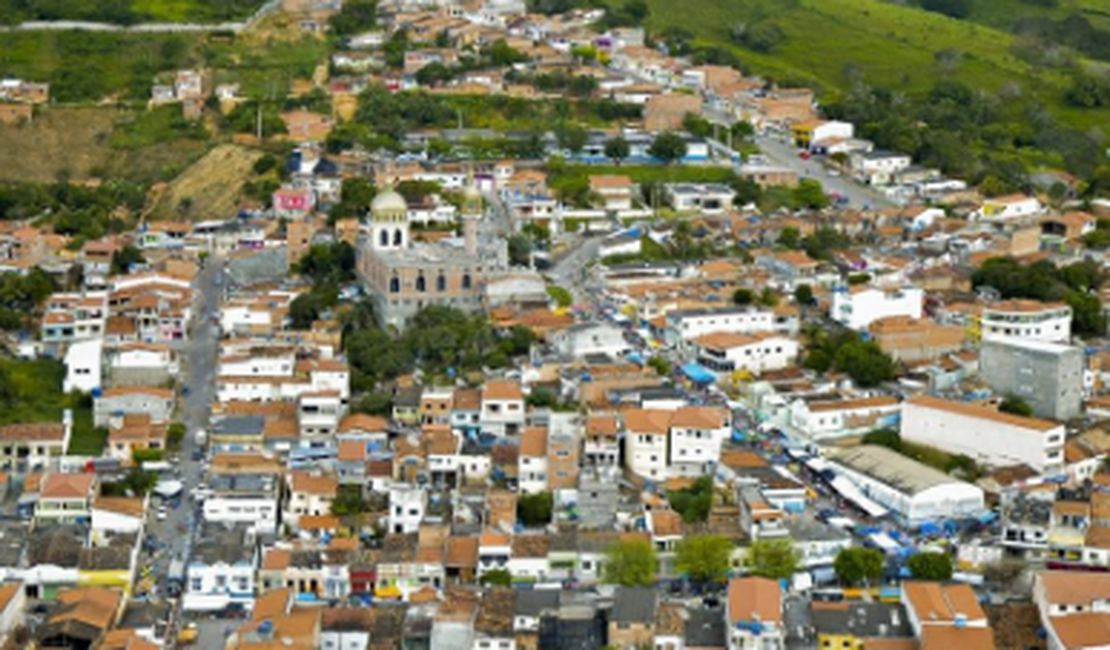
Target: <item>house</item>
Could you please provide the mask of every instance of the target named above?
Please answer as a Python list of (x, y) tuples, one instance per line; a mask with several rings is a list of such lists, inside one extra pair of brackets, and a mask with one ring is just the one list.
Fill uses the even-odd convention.
[(294, 470), (287, 474), (287, 486), (288, 494), (283, 519), (286, 524), (296, 527), (301, 516), (315, 516), (330, 515), (338, 490), (338, 478), (332, 474), (325, 474), (319, 471)]
[(67, 373), (63, 383), (63, 391), (68, 392), (75, 391), (90, 393), (99, 388), (103, 385), (102, 362), (104, 342), (100, 340), (87, 340), (70, 343), (64, 358)]
[(613, 596), (613, 605), (608, 624), (608, 637), (609, 645), (616, 648), (631, 650), (638, 648), (654, 646), (657, 613), (660, 606), (657, 590), (653, 587), (618, 587)]
[(593, 175), (589, 177), (590, 191), (598, 196), (602, 208), (608, 211), (614, 211), (618, 212), (632, 209), (635, 186), (630, 177), (623, 175)]
[(905, 317), (913, 319), (921, 319), (923, 312), (924, 292), (917, 287), (907, 286), (894, 289), (883, 289), (862, 285), (848, 288), (842, 288), (833, 292), (830, 314), (831, 318), (851, 329), (862, 331), (867, 329), (876, 320), (892, 317)]
[(514, 381), (504, 380), (493, 380), (486, 382), (482, 389), (481, 402), (481, 424), (484, 431), (499, 436), (516, 435), (524, 423), (525, 416), (524, 397), (520, 384)]
[(72, 431), (72, 416), (64, 416), (64, 422), (60, 424), (13, 424), (0, 426), (0, 470), (21, 472), (37, 471), (53, 467), (68, 448)]
[(785, 646), (785, 631), (783, 622), (781, 589), (776, 581), (758, 576), (730, 579), (724, 610), (728, 650), (744, 650), (748, 648), (759, 648), (763, 650), (782, 650)]
[(106, 451), (108, 456), (119, 460), (124, 464), (132, 464), (135, 451), (158, 450), (165, 450), (167, 445), (167, 436), (168, 426), (164, 424), (154, 424), (148, 414), (130, 414), (118, 418), (114, 418), (110, 421), (108, 441)]
[(1044, 207), (1037, 198), (1024, 195), (1008, 195), (984, 200), (982, 206), (973, 214), (971, 218), (991, 223), (1004, 223), (1037, 217), (1043, 213)]
[(484, 592), (478, 605), (477, 615), (474, 621), (474, 640), (471, 650), (515, 650), (514, 616), (517, 606), (518, 594), (523, 593), (511, 588), (490, 587)]
[(721, 215), (732, 208), (736, 192), (726, 185), (710, 183), (697, 184), (691, 183), (669, 183), (664, 185), (664, 197), (667, 203), (677, 212), (695, 212), (705, 215)]
[(22, 582), (5, 582), (0, 585), (0, 644), (6, 646), (14, 641), (13, 634), (25, 624), (25, 617), (26, 597)]
[(1052, 571), (1040, 571), (1034, 576), (1033, 599), (1039, 610), (1041, 623), (1047, 635), (1047, 647), (1051, 650), (1102, 648), (1110, 646), (1110, 575), (1103, 573)]
[(852, 435), (861, 435), (874, 429), (896, 425), (899, 419), (902, 407), (895, 397), (885, 396), (838, 399), (829, 399), (823, 395), (808, 399), (798, 399), (792, 402), (789, 409), (789, 423), (814, 440), (831, 439)]
[(772, 333), (740, 334), (717, 332), (695, 338), (691, 341), (697, 350), (697, 360), (699, 364), (727, 378), (737, 371), (759, 374), (767, 371), (780, 370), (792, 366), (797, 359), (799, 348), (796, 340)]
[(553, 348), (565, 359), (580, 359), (596, 355), (618, 357), (627, 351), (630, 347), (624, 336), (624, 330), (614, 324), (606, 322), (585, 322), (561, 329), (551, 334), (549, 338)]
[(666, 478), (668, 460), (667, 455), (668, 439), (672, 412), (661, 410), (637, 409), (626, 412), (624, 416), (624, 456), (626, 467), (633, 473), (644, 478), (658, 481)]
[(878, 186), (891, 184), (898, 173), (912, 166), (912, 157), (907, 154), (896, 153), (890, 151), (874, 150), (872, 151), (855, 151), (850, 156), (850, 163), (853, 175), (859, 180), (864, 183)]
[(669, 454), (668, 473), (672, 476), (698, 477), (712, 473), (718, 461), (722, 444), (729, 437), (731, 426), (729, 412), (725, 409), (713, 407), (685, 406), (673, 412), (670, 419), (668, 437)]
[(849, 122), (830, 120), (810, 120), (796, 123), (791, 126), (791, 130), (795, 146), (802, 149), (817, 151), (822, 151), (826, 143), (836, 140), (849, 140), (855, 137), (854, 125)]
[(238, 525), (231, 528), (203, 526), (186, 568), (187, 576), (182, 605), (185, 611), (221, 611), (233, 604), (250, 609), (255, 597), (255, 573), (258, 562), (258, 554), (255, 537), (247, 526)]
[(173, 410), (174, 400), (173, 390), (147, 386), (121, 386), (105, 389), (93, 397), (94, 425), (100, 427), (108, 427), (111, 418), (131, 414), (139, 414), (148, 415), (152, 423), (168, 423)]
[(995, 650), (993, 632), (975, 593), (968, 584), (944, 584), (908, 580), (901, 583), (901, 601), (904, 605), (909, 622), (922, 650), (943, 650), (947, 648), (966, 648), (970, 650)]
[(980, 462), (999, 467), (1026, 465), (1039, 472), (1050, 474), (1063, 468), (1064, 462), (1063, 452), (1065, 435), (1064, 425), (1045, 420), (1000, 412), (991, 408), (926, 396), (915, 396), (905, 403), (902, 410), (901, 436), (904, 440), (934, 447), (955, 454), (964, 454)]
[(66, 589), (59, 592), (57, 598), (58, 605), (36, 631), (37, 648), (70, 648), (74, 650), (90, 650), (101, 646), (103, 639), (118, 621), (124, 605), (124, 594), (120, 591), (98, 587), (85, 587), (76, 589)]
[(97, 489), (97, 478), (95, 474), (49, 473), (42, 480), (39, 491), (39, 497), (35, 509), (34, 520), (36, 525), (86, 523), (91, 519), (91, 505)]
[(906, 316), (888, 316), (872, 320), (868, 327), (871, 338), (883, 352), (889, 355), (896, 361), (909, 363), (934, 360), (947, 354), (960, 351), (968, 334), (964, 327), (938, 324), (929, 319), (917, 319)]

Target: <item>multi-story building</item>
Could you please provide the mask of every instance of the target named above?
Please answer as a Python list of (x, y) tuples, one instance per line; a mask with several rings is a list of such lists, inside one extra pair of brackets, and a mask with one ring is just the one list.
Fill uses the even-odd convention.
[(924, 293), (921, 289), (911, 286), (894, 289), (885, 289), (862, 285), (834, 291), (830, 315), (833, 319), (851, 329), (859, 331), (866, 330), (871, 323), (879, 319), (897, 316), (920, 319), (922, 315)]
[(67, 414), (62, 424), (16, 424), (0, 426), (0, 469), (7, 471), (25, 472), (50, 468), (64, 455), (69, 444), (72, 428), (71, 417)]
[(999, 338), (984, 341), (980, 351), (980, 376), (997, 394), (1018, 396), (1029, 405), (1037, 416), (1062, 421), (1069, 420), (1080, 415), (1084, 393), (1085, 356), (1082, 348), (1037, 340)]
[(903, 440), (932, 446), (954, 454), (964, 454), (980, 462), (999, 467), (1026, 465), (1041, 473), (1051, 473), (1062, 469), (1064, 464), (1063, 450), (1065, 438), (1064, 425), (1036, 418), (1029, 418), (1001, 412), (990, 408), (925, 396), (913, 397), (902, 406), (901, 435)]
[(232, 528), (227, 528), (208, 526), (202, 527), (186, 568), (187, 573), (182, 605), (186, 611), (222, 611), (233, 605), (248, 608), (253, 604), (255, 597), (255, 578), (258, 556), (256, 538), (247, 525), (238, 525)]
[(767, 371), (780, 370), (791, 366), (797, 358), (799, 349), (797, 341), (777, 334), (768, 333), (746, 334), (735, 334), (720, 332), (701, 336), (691, 340), (698, 351), (698, 363), (718, 374), (727, 376), (738, 371), (746, 371), (757, 375)]
[(728, 650), (780, 650), (785, 647), (785, 631), (783, 624), (781, 589), (777, 581), (759, 577), (746, 577), (730, 579), (724, 611)]
[(1067, 343), (1071, 336), (1072, 309), (1068, 306), (1058, 303), (1044, 303), (1032, 300), (1010, 300), (990, 304), (983, 308), (979, 326), (983, 341), (1003, 339), (1018, 339), (1062, 343)]

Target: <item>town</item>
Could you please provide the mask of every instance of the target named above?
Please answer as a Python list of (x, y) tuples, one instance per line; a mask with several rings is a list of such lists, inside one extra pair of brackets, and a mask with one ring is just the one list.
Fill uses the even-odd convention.
[[(974, 180), (878, 145), (810, 88), (745, 73), (733, 62), (683, 54), (645, 29), (646, 4), (538, 12), (521, 1), (275, 1), (240, 26), (330, 44), (324, 61), (267, 104), (245, 90), (256, 78), (232, 78), (199, 64), (154, 77), (137, 120), (166, 120), (173, 140), (226, 124), (228, 141), (196, 157), (198, 191), (172, 180), (139, 189), (122, 181), (78, 175), (48, 186), (0, 185), (0, 647), (123, 650), (185, 648), (342, 650), (849, 649), (872, 650), (1089, 649), (1110, 647), (1110, 201), (1084, 194), (1074, 175), (1044, 169), (1020, 184), (994, 173)], [(0, 129), (28, 129), (55, 112), (53, 79), (0, 80)]]

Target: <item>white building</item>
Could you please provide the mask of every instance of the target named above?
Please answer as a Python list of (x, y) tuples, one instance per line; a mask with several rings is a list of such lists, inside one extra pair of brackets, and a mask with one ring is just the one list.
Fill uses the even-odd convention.
[(667, 449), (672, 412), (661, 410), (637, 409), (625, 413), (624, 420), (625, 429), (624, 448), (625, 461), (628, 469), (637, 475), (652, 480), (662, 480), (666, 478), (668, 460)]
[(548, 483), (548, 462), (547, 458), (548, 430), (544, 427), (526, 427), (522, 432), (519, 450), (519, 458), (518, 479), (520, 492), (524, 494), (533, 494), (546, 491)]
[(813, 440), (831, 439), (852, 435), (861, 435), (872, 430), (896, 425), (902, 408), (896, 398), (887, 396), (851, 399), (808, 400), (798, 399), (791, 404), (789, 410), (790, 424)]
[(67, 369), (67, 374), (63, 384), (63, 391), (68, 392), (73, 391), (90, 392), (102, 385), (102, 362), (103, 340), (98, 339), (74, 342), (70, 345), (65, 356), (65, 362)]
[(1072, 310), (1069, 306), (1059, 303), (1044, 303), (1032, 300), (1010, 300), (987, 305), (983, 309), (980, 325), (982, 340), (1019, 339), (1063, 343), (1068, 343), (1071, 335)]
[(630, 346), (624, 337), (624, 331), (614, 324), (602, 322), (589, 322), (574, 325), (557, 331), (552, 335), (551, 343), (555, 350), (564, 358), (573, 359), (583, 358), (589, 355), (604, 355), (616, 357), (629, 350)]
[(901, 439), (938, 448), (953, 454), (964, 454), (980, 462), (997, 467), (1026, 465), (1042, 473), (1057, 472), (1063, 467), (1064, 426), (1050, 421), (1004, 413), (990, 408), (925, 396), (916, 396), (903, 405), (901, 428)]
[(666, 332), (665, 337), (668, 343), (676, 344), (683, 341), (689, 341), (705, 335), (715, 333), (748, 334), (773, 331), (775, 319), (772, 311), (746, 307), (727, 307), (729, 308), (698, 310), (674, 310), (665, 315)]
[(922, 316), (924, 293), (920, 288), (909, 286), (893, 289), (883, 289), (862, 285), (834, 291), (830, 314), (833, 319), (851, 329), (858, 331), (866, 330), (871, 323), (879, 319), (896, 316), (904, 316), (919, 320)]
[(683, 407), (674, 412), (669, 424), (669, 455), (668, 476), (678, 476), (697, 477), (712, 474), (719, 459), (722, 444), (730, 436), (730, 422), (727, 410), (710, 407)]
[(706, 215), (720, 215), (731, 208), (736, 194), (730, 187), (720, 184), (702, 184), (680, 183), (678, 184), (668, 184), (664, 186), (665, 197), (668, 204), (677, 212), (696, 212)]
[(863, 182), (873, 185), (888, 185), (896, 174), (912, 166), (912, 159), (909, 155), (886, 151), (877, 150), (875, 151), (859, 151), (852, 154), (850, 159), (853, 175)]
[(389, 497), (388, 534), (405, 534), (417, 532), (423, 520), (426, 508), (426, 492), (422, 488), (412, 485), (395, 483), (390, 486)]
[(1036, 574), (1032, 597), (1039, 610), (1042, 626), (1046, 633), (1048, 650), (1067, 650), (1076, 649), (1103, 650), (1110, 647), (1110, 577), (1105, 573), (1062, 571), (1042, 571)]
[(1023, 195), (1011, 195), (986, 199), (978, 211), (973, 214), (973, 218), (989, 222), (1006, 222), (1030, 218), (1038, 216), (1044, 212), (1044, 207), (1037, 198)]
[(203, 503), (203, 514), (205, 522), (239, 525), (248, 525), (256, 534), (277, 532), (279, 507), (278, 500), (278, 485), (274, 474), (210, 474), (208, 481), (208, 494)]
[(481, 400), (481, 424), (484, 431), (500, 436), (517, 434), (525, 422), (524, 394), (519, 383), (512, 381), (489, 381), (483, 386)]
[(782, 650), (785, 646), (785, 631), (782, 618), (782, 589), (777, 581), (760, 577), (746, 577), (730, 579), (724, 610), (727, 650)]
[(255, 596), (255, 574), (257, 555), (254, 538), (244, 526), (224, 530), (212, 528), (203, 529), (186, 568), (187, 577), (182, 601), (185, 611), (221, 611), (234, 603), (248, 609), (253, 605)]
[(692, 340), (698, 351), (698, 364), (725, 376), (742, 369), (755, 374), (792, 367), (797, 359), (799, 348), (796, 340), (776, 334), (761, 333), (748, 335), (719, 332), (698, 337)]
[(836, 475), (832, 486), (856, 503), (864, 499), (896, 514), (901, 521), (913, 525), (949, 518), (978, 517), (984, 512), (984, 491), (977, 486), (960, 481), (887, 448), (873, 445), (863, 445), (841, 450), (830, 457), (828, 467)]

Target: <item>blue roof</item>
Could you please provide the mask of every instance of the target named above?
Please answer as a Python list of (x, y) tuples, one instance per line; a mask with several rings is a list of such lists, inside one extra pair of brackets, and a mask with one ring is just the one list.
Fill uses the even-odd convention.
[(699, 364), (695, 363), (687, 363), (681, 367), (682, 373), (691, 380), (697, 383), (712, 383), (715, 379), (715, 375), (711, 372)]

